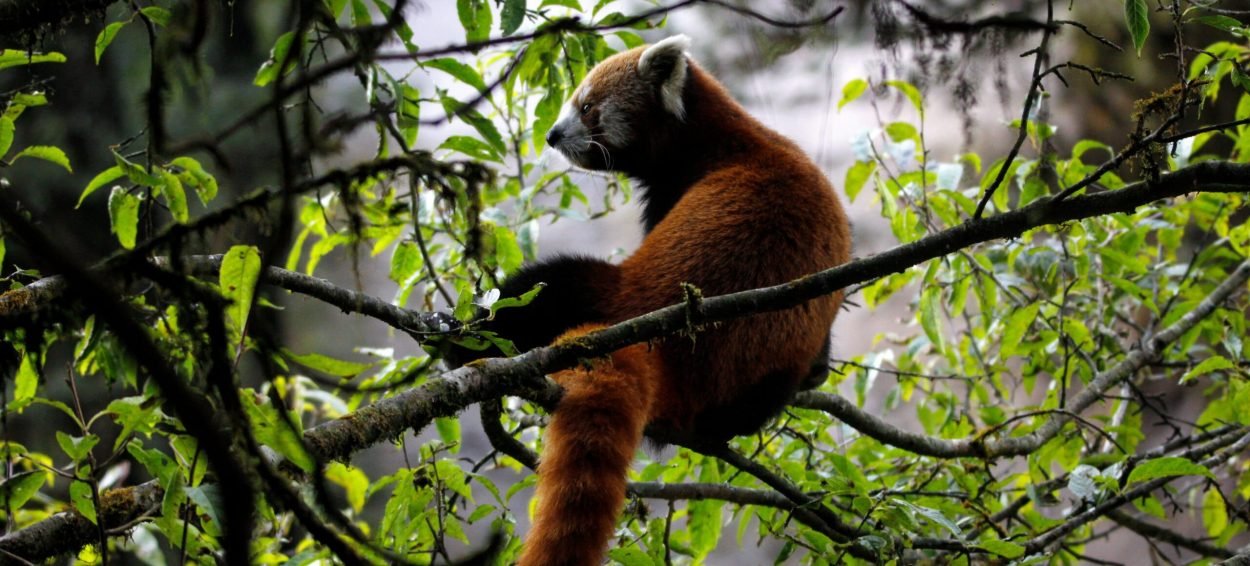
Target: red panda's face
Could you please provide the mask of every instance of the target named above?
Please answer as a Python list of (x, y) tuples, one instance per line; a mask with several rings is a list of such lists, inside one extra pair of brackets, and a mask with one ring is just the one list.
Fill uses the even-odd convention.
[(687, 64), (684, 51), (690, 41), (684, 36), (675, 36), (648, 47), (642, 47), (614, 55), (593, 68), (563, 108), (560, 117), (548, 132), (546, 142), (579, 167), (595, 170), (620, 170), (630, 168), (627, 162), (645, 140), (639, 139), (656, 118), (681, 120), (685, 117), (682, 94), (687, 72)]

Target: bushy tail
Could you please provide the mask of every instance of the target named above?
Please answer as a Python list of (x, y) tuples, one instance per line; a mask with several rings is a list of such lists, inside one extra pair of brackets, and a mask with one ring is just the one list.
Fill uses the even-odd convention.
[[(539, 466), (535, 522), (527, 538), (520, 562), (520, 566), (597, 566), (601, 564), (624, 500), (628, 470), (651, 413), (659, 372), (659, 355), (644, 345), (636, 345), (615, 352), (610, 359), (596, 360), (592, 369), (577, 368), (558, 373), (552, 377), (565, 388), (565, 393), (554, 412), (546, 433), (546, 444)], [(566, 334), (561, 341), (597, 329), (593, 326), (583, 326)]]

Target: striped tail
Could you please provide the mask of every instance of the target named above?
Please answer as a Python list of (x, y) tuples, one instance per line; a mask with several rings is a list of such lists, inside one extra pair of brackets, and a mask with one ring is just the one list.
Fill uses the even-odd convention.
[[(520, 560), (520, 566), (598, 566), (602, 562), (625, 497), (628, 470), (651, 414), (659, 373), (660, 356), (645, 345), (634, 345), (615, 352), (610, 359), (596, 360), (592, 369), (576, 368), (557, 373), (552, 378), (564, 387), (565, 393), (554, 412), (546, 433), (546, 444), (538, 470), (537, 511)], [(590, 332), (601, 326), (583, 326), (564, 335), (561, 340)]]

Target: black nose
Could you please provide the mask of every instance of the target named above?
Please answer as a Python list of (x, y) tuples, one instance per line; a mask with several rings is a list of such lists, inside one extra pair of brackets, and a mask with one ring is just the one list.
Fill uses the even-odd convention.
[(546, 136), (546, 141), (549, 146), (557, 144), (563, 137), (563, 135), (558, 128), (553, 128), (549, 130)]

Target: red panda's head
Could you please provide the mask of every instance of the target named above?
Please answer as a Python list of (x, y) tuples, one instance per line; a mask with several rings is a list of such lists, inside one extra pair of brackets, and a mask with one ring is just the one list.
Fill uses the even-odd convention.
[(685, 35), (676, 35), (652, 45), (640, 47), (614, 55), (594, 67), (574, 92), (546, 137), (547, 144), (557, 150), (579, 167), (597, 170), (630, 170), (632, 161), (640, 158), (640, 143), (650, 143), (648, 137), (665, 123), (680, 122), (685, 119), (684, 93), (689, 69), (686, 53), (690, 40)]

